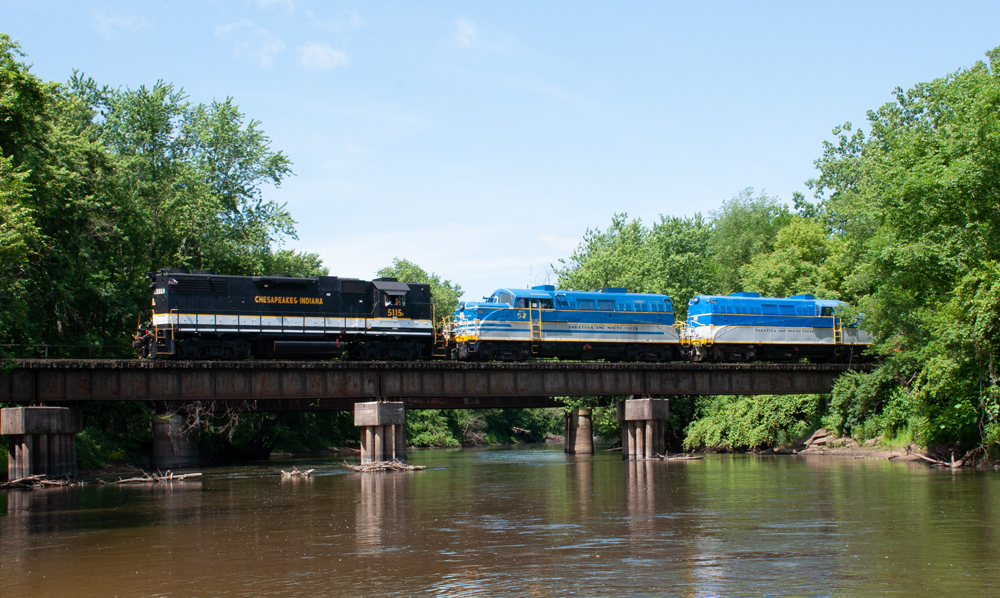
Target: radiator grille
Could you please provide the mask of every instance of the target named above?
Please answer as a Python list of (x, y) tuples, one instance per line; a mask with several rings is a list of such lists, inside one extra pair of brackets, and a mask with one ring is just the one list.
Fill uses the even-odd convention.
[(345, 294), (365, 294), (365, 283), (362, 281), (341, 281), (341, 292)]
[(227, 281), (219, 279), (197, 278), (179, 278), (176, 285), (171, 285), (173, 290), (181, 292), (204, 292), (227, 293)]

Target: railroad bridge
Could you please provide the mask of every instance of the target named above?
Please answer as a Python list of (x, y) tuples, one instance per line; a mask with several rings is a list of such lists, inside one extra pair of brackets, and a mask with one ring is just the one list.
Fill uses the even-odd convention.
[(867, 370), (870, 365), (779, 364), (534, 362), (524, 363), (282, 361), (150, 361), (128, 360), (18, 360), (10, 371), (0, 374), (0, 402), (42, 405), (57, 405), (80, 401), (254, 401), (259, 411), (352, 409), (354, 403), (377, 400), (402, 401), (407, 408), (549, 407), (562, 405), (557, 397), (639, 395), (643, 396), (796, 394), (829, 393), (837, 376), (849, 370)]
[[(597, 396), (606, 403), (613, 397), (643, 397), (649, 404), (644, 408), (618, 410), (624, 428), (650, 437), (633, 455), (654, 454), (666, 412), (666, 397), (680, 395), (712, 395), (809, 394), (830, 392), (837, 377), (847, 371), (867, 371), (869, 364), (776, 364), (543, 362), (515, 363), (279, 361), (16, 360), (11, 370), (0, 373), (0, 402), (34, 406), (59, 407), (87, 401), (144, 401), (168, 412), (171, 404), (197, 401), (215, 408), (239, 407), (259, 411), (355, 409), (355, 422), (362, 428), (363, 448), (368, 433), (369, 459), (405, 455), (405, 440), (398, 436), (407, 409), (440, 408), (514, 408), (562, 406), (561, 397)], [(588, 413), (573, 413), (567, 420), (567, 437), (580, 438), (581, 448), (590, 443)], [(658, 422), (636, 432), (632, 422)], [(586, 427), (585, 433), (576, 433), (579, 424)], [(355, 404), (380, 406), (355, 408)], [(176, 438), (168, 443), (176, 449)], [(154, 455), (157, 438), (154, 426)]]

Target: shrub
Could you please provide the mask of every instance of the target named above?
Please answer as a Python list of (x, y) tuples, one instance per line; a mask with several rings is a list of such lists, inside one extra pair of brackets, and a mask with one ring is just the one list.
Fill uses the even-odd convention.
[(706, 448), (731, 451), (756, 449), (789, 444), (818, 425), (824, 408), (821, 395), (764, 395), (746, 397), (736, 396), (710, 397), (701, 407), (701, 416), (687, 427), (684, 445), (686, 449)]

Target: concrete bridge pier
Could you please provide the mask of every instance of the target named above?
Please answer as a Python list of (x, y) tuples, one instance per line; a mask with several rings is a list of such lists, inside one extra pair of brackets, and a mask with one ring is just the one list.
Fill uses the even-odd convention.
[(365, 464), (395, 460), (406, 462), (405, 412), (404, 402), (393, 402), (377, 401), (375, 402), (355, 403), (355, 426), (361, 427), (361, 463)]
[(636, 398), (618, 402), (617, 407), (617, 418), (622, 424), (622, 459), (627, 460), (653, 459), (658, 454), (665, 454), (664, 422), (669, 416), (669, 403), (667, 399)]
[(199, 458), (199, 444), (197, 436), (194, 432), (185, 429), (185, 416), (176, 414), (158, 414), (153, 418), (152, 435), (152, 467), (163, 470), (197, 467)]
[(591, 408), (574, 408), (566, 415), (565, 434), (565, 454), (594, 454), (591, 412)]
[(16, 407), (0, 409), (0, 435), (8, 436), (8, 479), (12, 480), (33, 475), (45, 475), (51, 478), (66, 476), (73, 478), (77, 475), (77, 459), (75, 441), (75, 434), (83, 430), (80, 413), (64, 407)]

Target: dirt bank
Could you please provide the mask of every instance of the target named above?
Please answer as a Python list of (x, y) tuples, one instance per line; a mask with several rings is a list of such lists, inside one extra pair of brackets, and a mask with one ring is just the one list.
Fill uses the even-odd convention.
[(986, 468), (1000, 470), (1000, 462), (975, 459), (976, 455), (975, 451), (965, 451), (957, 446), (944, 445), (930, 449), (911, 443), (903, 447), (889, 448), (880, 446), (881, 438), (873, 439), (861, 444), (849, 437), (838, 437), (821, 428), (808, 436), (798, 439), (792, 447), (779, 447), (755, 452), (759, 454), (775, 454), (813, 456), (834, 456), (920, 462), (933, 466), (955, 469), (966, 467)]

